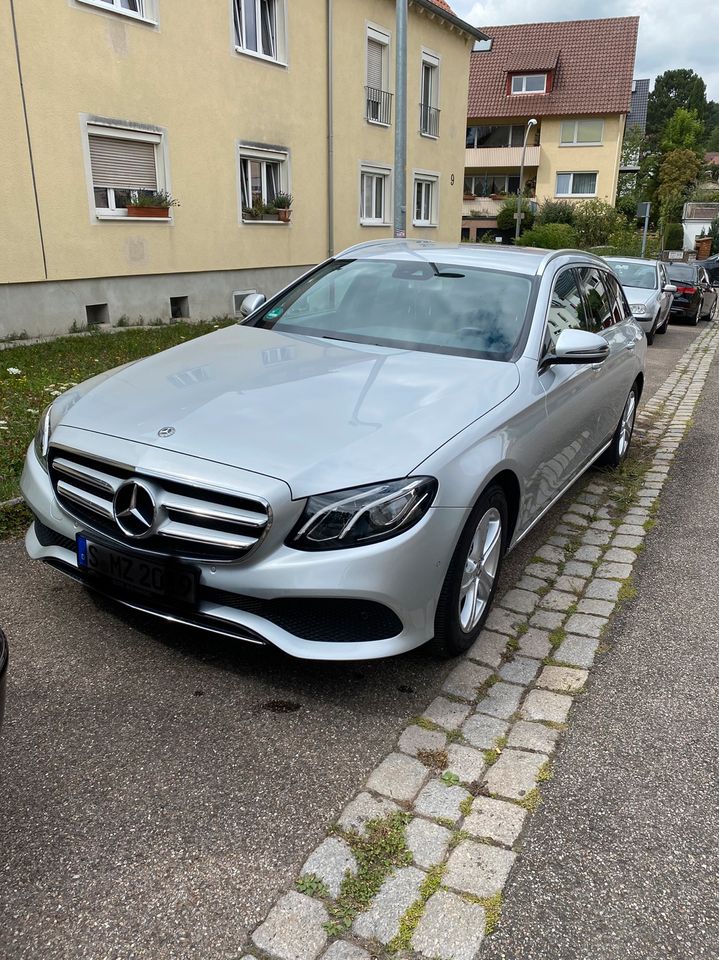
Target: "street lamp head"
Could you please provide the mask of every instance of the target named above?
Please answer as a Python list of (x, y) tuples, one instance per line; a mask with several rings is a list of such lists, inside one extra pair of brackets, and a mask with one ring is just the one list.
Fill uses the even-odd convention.
[(538, 121), (534, 118), (532, 118), (528, 120), (528, 127), (533, 127), (531, 126), (537, 125)]

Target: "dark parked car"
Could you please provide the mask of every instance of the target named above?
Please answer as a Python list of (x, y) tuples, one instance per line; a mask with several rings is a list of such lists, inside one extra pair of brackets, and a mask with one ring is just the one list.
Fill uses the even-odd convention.
[(6, 675), (8, 660), (8, 646), (6, 638), (2, 630), (0, 630), (0, 727), (1, 729), (3, 720), (5, 701)]
[(677, 287), (670, 309), (670, 318), (675, 319), (684, 319), (695, 325), (702, 319), (714, 319), (717, 309), (718, 292), (712, 285), (706, 271), (702, 266), (696, 263), (669, 263), (667, 265), (667, 272), (670, 282)]
[(717, 254), (701, 261), (697, 261), (697, 264), (705, 269), (708, 275), (710, 281), (713, 286), (719, 286), (719, 254)]

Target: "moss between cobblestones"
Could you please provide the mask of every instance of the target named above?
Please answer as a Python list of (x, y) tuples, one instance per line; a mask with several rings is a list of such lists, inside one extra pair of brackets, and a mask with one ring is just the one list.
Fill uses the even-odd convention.
[(422, 716), (418, 716), (410, 719), (408, 726), (409, 725), (416, 725), (426, 730), (433, 731), (445, 732), (441, 726)]
[(411, 863), (412, 857), (406, 843), (406, 827), (410, 819), (406, 813), (394, 813), (388, 817), (369, 821), (366, 825), (366, 832), (363, 837), (355, 831), (338, 831), (349, 845), (357, 863), (357, 874), (347, 874), (342, 882), (339, 895), (335, 903), (330, 904), (328, 909), (331, 919), (324, 926), (329, 936), (339, 936), (351, 927), (356, 916), (368, 908), (384, 882), (397, 868)]
[(537, 775), (537, 781), (541, 783), (542, 782), (546, 782), (550, 780), (552, 776), (552, 766), (550, 761), (546, 761), (540, 769)]
[(391, 954), (410, 949), (411, 940), (415, 930), (424, 912), (426, 904), (430, 897), (439, 889), (446, 865), (442, 864), (430, 869), (420, 888), (419, 897), (408, 909), (400, 920), (398, 933), (388, 945), (387, 949)]
[(553, 649), (559, 647), (566, 637), (566, 632), (564, 628), (560, 627), (551, 632), (548, 637), (548, 641)]
[(469, 815), (471, 811), (474, 798), (470, 795), (461, 801), (459, 807), (461, 814), (465, 817)]
[(448, 764), (448, 755), (446, 750), (436, 749), (438, 750), (432, 750), (421, 749), (416, 752), (417, 759), (431, 770), (437, 771), (445, 770)]
[(538, 789), (534, 788), (521, 799), (516, 801), (516, 804), (531, 813), (535, 812), (541, 801), (540, 793)]
[(462, 898), (467, 902), (477, 904), (482, 906), (485, 912), (485, 936), (491, 936), (496, 930), (501, 918), (501, 912), (503, 901), (503, 896), (501, 892), (498, 892), (490, 897), (481, 898), (468, 894), (461, 894)]
[(634, 585), (633, 577), (630, 577), (622, 582), (617, 598), (617, 602), (618, 604), (625, 601), (635, 599), (637, 595), (637, 591)]
[(488, 766), (492, 766), (499, 758), (503, 749), (507, 743), (507, 736), (504, 736), (496, 740), (494, 746), (483, 751), (484, 759)]

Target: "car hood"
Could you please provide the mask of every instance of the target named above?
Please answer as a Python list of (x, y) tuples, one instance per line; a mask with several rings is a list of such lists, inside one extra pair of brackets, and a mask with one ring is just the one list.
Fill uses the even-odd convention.
[(640, 288), (629, 286), (624, 286), (623, 289), (629, 303), (647, 303), (656, 298), (659, 292), (655, 289)]
[[(508, 397), (518, 387), (519, 377), (515, 364), (427, 352), (411, 351), (288, 334), (237, 325), (188, 342), (120, 369), (84, 394), (60, 420), (65, 425), (146, 444), (272, 476), (288, 483), (295, 497), (404, 476), (457, 433)], [(171, 427), (172, 435), (162, 438), (157, 433)]]

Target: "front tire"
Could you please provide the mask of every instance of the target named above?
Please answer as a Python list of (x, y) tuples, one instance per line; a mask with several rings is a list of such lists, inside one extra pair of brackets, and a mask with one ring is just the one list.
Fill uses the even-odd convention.
[(630, 391), (618, 424), (609, 447), (600, 460), (600, 464), (613, 468), (619, 467), (627, 457), (632, 439), (639, 395), (637, 384), (635, 382)]
[(507, 542), (508, 526), (508, 509), (505, 494), (499, 486), (491, 485), (480, 497), (465, 525), (451, 560), (439, 599), (435, 617), (435, 634), (429, 646), (435, 655), (446, 658), (464, 653), (476, 640), (488, 615), (495, 593)]

